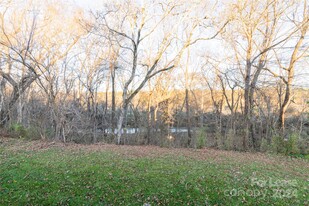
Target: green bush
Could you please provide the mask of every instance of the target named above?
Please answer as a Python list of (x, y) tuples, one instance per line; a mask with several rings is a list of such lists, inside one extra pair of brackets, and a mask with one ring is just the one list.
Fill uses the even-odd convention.
[(285, 154), (285, 155), (298, 154), (300, 153), (300, 151), (298, 147), (299, 143), (299, 135), (295, 133), (291, 133), (284, 138), (282, 136), (278, 135), (274, 136), (272, 139), (271, 147), (273, 152)]
[(284, 151), (284, 141), (283, 137), (280, 136), (280, 135), (276, 135), (272, 137), (271, 144), (271, 151), (275, 153), (283, 153)]
[(14, 123), (10, 125), (9, 130), (10, 133), (13, 137), (22, 138), (34, 140), (41, 139), (41, 134), (40, 136), (39, 130), (34, 127), (29, 127), (27, 128), (22, 125), (23, 124), (18, 123)]
[(207, 137), (206, 128), (204, 127), (201, 128), (200, 127), (197, 133), (196, 146), (196, 148), (200, 149), (206, 146), (206, 139)]
[(295, 133), (291, 133), (287, 141), (286, 140), (285, 149), (285, 153), (286, 155), (295, 154), (299, 154), (300, 150), (299, 151), (298, 145), (299, 135)]
[(14, 136), (15, 137), (21, 138), (25, 138), (27, 135), (27, 131), (26, 129), (22, 124), (18, 123), (14, 123), (10, 125), (9, 130), (10, 134)]

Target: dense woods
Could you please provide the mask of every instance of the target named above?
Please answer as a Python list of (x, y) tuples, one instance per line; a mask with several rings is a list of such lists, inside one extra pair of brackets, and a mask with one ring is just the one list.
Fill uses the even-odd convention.
[(16, 137), (83, 143), (149, 144), (170, 147), (212, 147), (221, 149), (247, 151), (270, 151), (288, 154), (308, 154), (309, 134), (309, 86), (308, 81), (309, 73), (309, 16), (307, 0), (217, 1), (165, 1), (161, 0), (147, 1), (125, 0), (117, 3), (112, 1), (106, 3), (101, 8), (85, 9), (70, 1), (38, 1), (0, 0), (0, 123), (2, 136), (6, 134)]

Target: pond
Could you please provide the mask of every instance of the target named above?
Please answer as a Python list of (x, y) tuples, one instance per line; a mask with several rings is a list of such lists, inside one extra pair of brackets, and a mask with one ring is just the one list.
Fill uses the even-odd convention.
[[(123, 128), (122, 131), (123, 134), (134, 134), (142, 132), (146, 132), (146, 128), (141, 129), (139, 128)], [(186, 133), (188, 131), (187, 128), (180, 128), (172, 127), (174, 128), (170, 128), (169, 131), (171, 133)], [(112, 133), (112, 129), (110, 128), (106, 129), (105, 128), (105, 133), (111, 134)], [(156, 129), (158, 130), (154, 130), (153, 132), (160, 132), (160, 129)], [(117, 129), (114, 129), (114, 133), (117, 133)]]

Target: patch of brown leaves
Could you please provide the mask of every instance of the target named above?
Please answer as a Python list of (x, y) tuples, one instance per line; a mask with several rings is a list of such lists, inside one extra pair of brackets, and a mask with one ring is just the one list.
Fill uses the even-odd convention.
[(283, 156), (279, 156), (260, 153), (241, 152), (231, 151), (227, 151), (211, 149), (199, 149), (177, 148), (163, 148), (156, 146), (139, 146), (117, 145), (100, 143), (88, 145), (77, 144), (73, 143), (52, 142), (44, 141), (26, 141), (18, 139), (13, 139), (0, 137), (0, 146), (7, 146), (8, 150), (17, 152), (22, 150), (31, 151), (47, 150), (51, 148), (60, 148), (65, 150), (76, 151), (80, 150), (88, 152), (110, 151), (118, 155), (131, 158), (152, 157), (177, 156), (185, 157), (190, 159), (205, 160), (212, 162), (227, 162), (231, 161), (241, 163), (258, 163), (268, 165), (280, 166), (285, 168), (288, 170), (293, 170), (293, 167), (298, 166), (309, 169), (309, 164), (307, 160), (291, 158)]

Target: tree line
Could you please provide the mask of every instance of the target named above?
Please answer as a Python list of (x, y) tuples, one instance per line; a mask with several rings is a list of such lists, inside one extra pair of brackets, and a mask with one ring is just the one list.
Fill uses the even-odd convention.
[(101, 141), (114, 142), (118, 144), (151, 144), (196, 147), (210, 146), (223, 149), (246, 150), (268, 150), (270, 145), (278, 151), (307, 153), (308, 143), (308, 103), (309, 99), (306, 81), (308, 69), (308, 29), (309, 21), (307, 1), (294, 0), (287, 2), (282, 0), (244, 1), (163, 1), (159, 0), (142, 2), (128, 0), (106, 3), (102, 7), (88, 11), (68, 1), (36, 1), (0, 0), (0, 125), (3, 131), (32, 138), (51, 139), (62, 141), (96, 142)]

